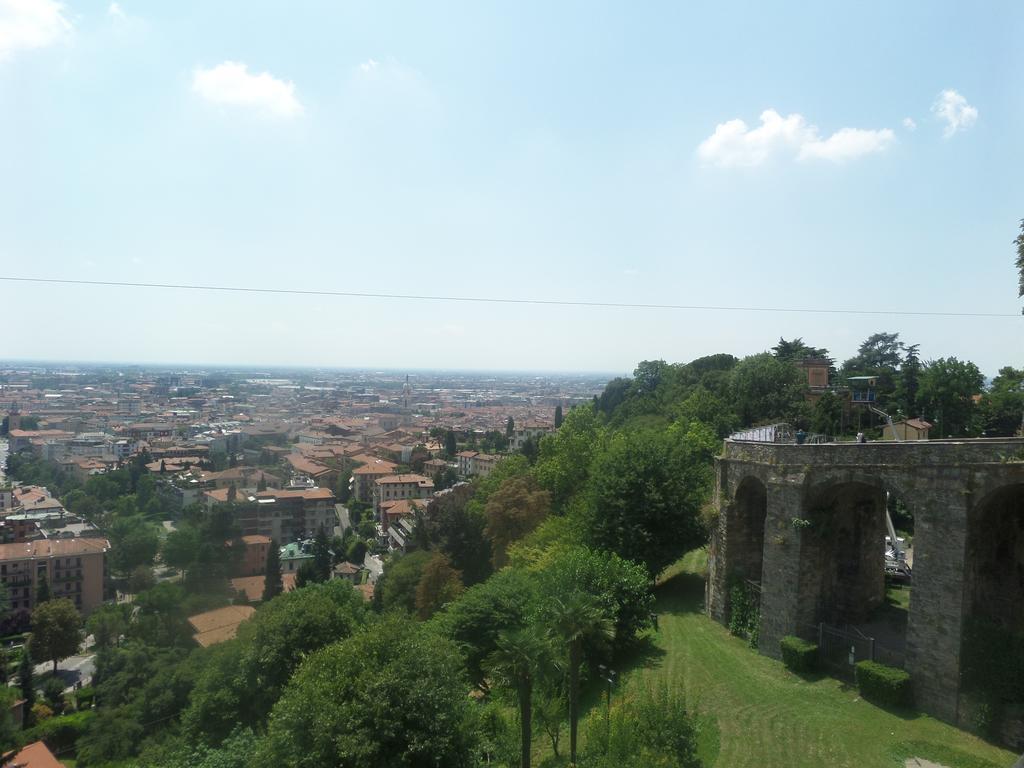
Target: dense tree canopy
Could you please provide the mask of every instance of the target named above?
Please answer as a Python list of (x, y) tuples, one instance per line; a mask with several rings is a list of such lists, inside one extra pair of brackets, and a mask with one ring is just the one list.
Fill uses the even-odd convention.
[(921, 375), (919, 397), (923, 408), (935, 425), (936, 437), (956, 436), (972, 436), (978, 433), (977, 411), (973, 398), (981, 392), (984, 380), (982, 375), (975, 364), (950, 357), (930, 362)]
[(742, 424), (746, 426), (781, 421), (791, 421), (797, 406), (803, 402), (804, 380), (800, 370), (790, 363), (763, 352), (740, 361), (732, 371), (731, 388), (736, 410)]
[(621, 432), (612, 436), (594, 461), (586, 523), (587, 535), (592, 546), (614, 552), (625, 558), (644, 564), (652, 574), (657, 574), (684, 553), (703, 542), (706, 534), (701, 523), (700, 511), (711, 486), (710, 457), (717, 448), (717, 441), (706, 427), (696, 423), (685, 430), (676, 425), (662, 432)]
[(51, 660), (56, 671), (58, 661), (76, 654), (82, 640), (81, 619), (73, 603), (65, 598), (49, 600), (35, 609), (32, 615), (32, 632), (30, 642), (32, 656), (38, 660)]
[(485, 507), (486, 524), (485, 533), (491, 544), (494, 567), (499, 570), (507, 561), (506, 553), (509, 545), (532, 531), (548, 514), (551, 504), (551, 495), (541, 488), (532, 477), (510, 477), (490, 496)]
[(259, 747), (256, 764), (298, 768), (308, 766), (434, 768), (439, 765), (460, 768), (474, 765), (475, 731), (471, 723), (472, 709), (457, 647), (426, 627), (406, 619), (392, 618), (315, 653), (300, 666), (271, 715), (267, 735)]

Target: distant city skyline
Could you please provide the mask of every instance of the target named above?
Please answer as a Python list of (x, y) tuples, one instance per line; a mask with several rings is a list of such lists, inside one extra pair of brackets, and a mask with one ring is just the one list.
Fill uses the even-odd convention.
[(770, 8), (757, 3), (666, 4), (455, 2), (439, 7), (248, 2), (148, 4), (126, 0), (0, 0), (0, 206), (0, 276), (616, 303), (995, 313), (1016, 317), (943, 318), (450, 303), (418, 300), (253, 295), (2, 282), (6, 327), (0, 353), (7, 358), (270, 367), (627, 373), (644, 358), (681, 362), (722, 351), (742, 357), (796, 336), (845, 360), (873, 332), (896, 332), (926, 360), (951, 356), (972, 360), (990, 377), (1003, 365), (1024, 366), (1024, 348), (1012, 242), (1023, 216), (1024, 54), (1024, 7), (1008, 0), (978, 7), (949, 2)]

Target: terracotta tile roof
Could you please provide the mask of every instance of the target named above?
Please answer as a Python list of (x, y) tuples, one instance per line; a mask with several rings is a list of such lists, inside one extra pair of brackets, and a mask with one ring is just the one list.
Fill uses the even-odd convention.
[(429, 484), (432, 488), (433, 484), (431, 479), (419, 474), (397, 474), (383, 477), (376, 481), (377, 485), (412, 483), (416, 483), (420, 485)]
[(4, 756), (3, 764), (11, 768), (64, 768), (64, 764), (58, 761), (54, 755), (42, 741), (37, 741), (23, 747), (12, 759), (7, 760), (9, 753)]
[(99, 538), (65, 538), (43, 539), (20, 543), (0, 544), (0, 561), (33, 558), (79, 556), (85, 554), (95, 554), (102, 553), (110, 549), (110, 544), (107, 539)]
[(395, 463), (388, 461), (378, 459), (374, 459), (372, 463), (368, 463), (353, 470), (353, 475), (387, 475), (393, 473), (397, 466)]
[(334, 498), (334, 493), (328, 488), (317, 487), (306, 489), (269, 489), (255, 494), (255, 498), (259, 499), (274, 498), (302, 498), (307, 500), (328, 499)]
[(236, 606), (232, 605), (195, 615), (188, 618), (189, 623), (195, 631), (194, 638), (201, 647), (207, 647), (234, 638), (237, 633), (238, 626), (244, 621), (250, 618), (255, 612), (255, 608), (248, 606)]
[[(251, 602), (258, 602), (262, 600), (263, 593), (265, 585), (265, 575), (259, 575), (257, 576), (241, 577), (233, 578), (230, 582), (233, 590), (245, 592), (247, 600)], [(284, 573), (281, 578), (284, 592), (294, 590), (296, 573)]]

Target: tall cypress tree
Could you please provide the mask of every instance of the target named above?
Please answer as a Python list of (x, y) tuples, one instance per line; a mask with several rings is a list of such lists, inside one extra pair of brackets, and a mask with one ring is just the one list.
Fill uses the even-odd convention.
[(283, 592), (283, 584), (280, 569), (280, 558), (278, 545), (276, 541), (272, 539), (270, 545), (267, 555), (265, 570), (265, 584), (262, 599), (265, 603)]
[(21, 696), (25, 701), (23, 709), (24, 715), (23, 717), (25, 726), (30, 724), (31, 708), (35, 701), (34, 666), (27, 643), (22, 649), (21, 657), (18, 670), (19, 685)]
[(561, 404), (556, 406), (554, 417), (554, 427), (557, 429), (562, 425), (563, 421), (563, 409)]
[(321, 582), (325, 582), (330, 579), (333, 562), (333, 558), (330, 548), (330, 543), (322, 527), (317, 533), (314, 539), (312, 550), (314, 558), (313, 563), (315, 571), (315, 580)]

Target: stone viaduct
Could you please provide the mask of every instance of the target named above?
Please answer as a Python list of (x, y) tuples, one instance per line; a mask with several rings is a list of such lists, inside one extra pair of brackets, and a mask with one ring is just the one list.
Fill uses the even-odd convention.
[(981, 616), (1024, 634), (1024, 439), (980, 439), (956, 441), (837, 443), (807, 445), (726, 441), (723, 455), (716, 462), (716, 504), (719, 518), (710, 543), (706, 606), (711, 618), (728, 622), (730, 585), (738, 578), (761, 583), (759, 651), (778, 658), (780, 638), (791, 634), (817, 640), (817, 623), (857, 624), (884, 601), (884, 513), (887, 493), (898, 497), (914, 517), (913, 580), (905, 640), (905, 667), (911, 675), (918, 707), (951, 723), (961, 721), (960, 664), (962, 633), (966, 617)]

